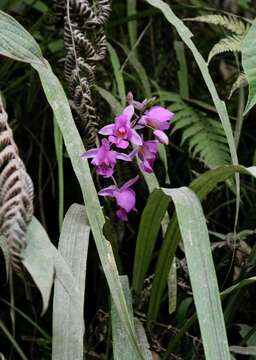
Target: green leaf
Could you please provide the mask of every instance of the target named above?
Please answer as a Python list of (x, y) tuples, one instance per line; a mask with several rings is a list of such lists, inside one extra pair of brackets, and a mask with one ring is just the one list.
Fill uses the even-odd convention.
[(78, 293), (77, 304), (75, 307), (70, 296), (58, 278), (58, 273), (57, 271), (54, 289), (53, 310), (53, 333), (52, 358), (56, 360), (61, 359), (61, 360), (75, 358), (76, 360), (83, 359), (84, 309), (85, 277), (86, 273), (87, 255), (89, 242), (90, 228), (85, 217), (85, 207), (80, 205), (74, 204), (69, 209), (64, 219), (58, 249), (69, 267), (75, 280)]
[(242, 64), (246, 78), (249, 84), (249, 94), (246, 106), (244, 111), (244, 115), (248, 113), (256, 103), (256, 49), (255, 51), (256, 43), (256, 23), (255, 20), (245, 37), (242, 43)]
[(0, 34), (1, 54), (16, 60), (26, 62), (32, 64), (42, 64), (44, 61), (40, 47), (38, 45), (27, 31), (13, 18), (4, 12), (0, 11)]
[[(113, 350), (114, 360), (133, 360), (137, 358), (136, 354), (128, 341), (125, 330), (121, 321), (119, 317), (114, 303), (112, 301), (111, 308), (112, 334), (113, 334)], [(135, 329), (145, 360), (151, 360), (152, 358), (151, 352), (149, 350), (149, 346), (145, 332), (144, 328), (138, 319), (133, 319), (133, 325)], [(120, 278), (128, 306), (129, 312), (132, 319), (133, 317), (133, 312), (131, 292), (130, 291), (128, 277), (126, 276), (121, 276)]]
[[(105, 275), (114, 301), (118, 310), (119, 315), (127, 332), (128, 337), (133, 345), (139, 359), (143, 359), (136, 336), (134, 332), (121, 285), (118, 273), (112, 252), (111, 246), (103, 235), (104, 217), (90, 171), (87, 160), (81, 159), (81, 154), (85, 151), (82, 140), (75, 125), (71, 112), (67, 98), (59, 81), (52, 71), (50, 66), (47, 61), (38, 55), (38, 46), (30, 34), (16, 22), (16, 20), (7, 15), (3, 12), (0, 12), (0, 53), (15, 59), (30, 63), (38, 71), (45, 94), (48, 101), (54, 112), (54, 116), (62, 133), (65, 145), (75, 173), (82, 189), (86, 211)], [(10, 29), (13, 41), (9, 43), (9, 35)]]
[[(128, 24), (128, 30), (130, 46), (132, 49), (135, 45), (137, 40), (137, 28), (138, 28), (136, 19), (135, 21), (129, 21)], [(130, 17), (136, 15), (137, 1), (138, 0), (127, 0), (127, 16)]]
[(229, 360), (230, 356), (220, 298), (216, 275), (212, 258), (208, 232), (203, 212), (199, 201), (197, 197), (190, 189), (184, 187), (177, 189), (162, 189), (165, 194), (171, 197), (174, 203), (177, 215), (180, 230), (184, 246), (193, 293), (194, 300), (200, 327), (206, 359), (217, 360)]
[(182, 97), (187, 98), (189, 97), (189, 90), (188, 73), (187, 64), (184, 46), (183, 42), (179, 41), (175, 41), (174, 44), (176, 55), (179, 65), (178, 77), (179, 83), (179, 91)]
[(43, 306), (42, 313), (45, 313), (48, 307), (54, 275), (54, 257), (53, 246), (50, 241), (46, 232), (43, 227), (38, 220), (34, 217), (28, 227), (26, 235), (27, 245), (23, 253), (23, 264), (27, 270), (30, 274), (34, 281), (40, 291), (42, 298), (43, 302)]
[[(181, 239), (176, 216), (173, 216), (168, 226), (161, 249), (158, 256), (154, 278), (152, 286), (150, 301), (148, 311), (148, 321), (152, 320), (156, 320), (162, 297), (162, 296), (167, 284), (168, 275), (175, 255), (176, 249)], [(231, 165), (229, 166), (223, 166), (213, 170), (210, 170), (199, 176), (190, 184), (190, 188), (196, 193), (200, 200), (203, 200), (219, 183), (224, 182), (236, 172), (250, 175), (256, 178), (256, 167), (245, 168), (245, 167), (238, 165)]]
[(234, 164), (237, 164), (238, 162), (235, 144), (231, 126), (225, 103), (221, 101), (209, 72), (207, 64), (199, 52), (191, 39), (193, 35), (190, 31), (178, 17), (174, 14), (169, 5), (161, 0), (145, 0), (150, 4), (155, 7), (161, 10), (163, 14), (166, 18), (176, 29), (181, 38), (184, 42), (189, 48), (193, 54), (194, 58), (197, 63), (210, 93), (215, 106), (222, 123), (227, 139), (229, 146), (232, 159)]
[(168, 200), (161, 190), (154, 190), (148, 199), (146, 206), (143, 211), (141, 218), (138, 235), (136, 241), (135, 257), (134, 261), (133, 276), (132, 287), (138, 294), (142, 289), (143, 285), (145, 276), (149, 266), (152, 254), (159, 231), (161, 226), (161, 222), (167, 209), (169, 201)]
[(169, 314), (171, 314), (174, 312), (175, 312), (177, 304), (177, 276), (176, 263), (175, 259), (174, 259), (171, 266), (168, 277), (168, 294), (169, 310)]
[(236, 354), (247, 355), (252, 355), (256, 356), (256, 346), (249, 346), (245, 347), (237, 346), (230, 346), (230, 351)]
[[(12, 344), (13, 347), (19, 355), (22, 360), (28, 360), (28, 359), (16, 341), (12, 335), (1, 320), (0, 321), (0, 328), (2, 331)], [(0, 354), (1, 356), (1, 352)]]
[(54, 121), (54, 139), (55, 149), (58, 167), (58, 201), (59, 207), (58, 205), (59, 224), (59, 228), (60, 230), (62, 225), (64, 214), (64, 179), (63, 158), (63, 140), (61, 132), (56, 121)]
[(109, 42), (108, 45), (108, 49), (110, 56), (110, 58), (114, 73), (118, 89), (118, 91), (120, 98), (122, 106), (125, 106), (126, 100), (126, 94), (125, 85), (119, 59), (116, 51)]
[(110, 106), (113, 113), (117, 115), (122, 113), (123, 108), (119, 101), (112, 95), (112, 93), (98, 86), (95, 86), (96, 89), (100, 95)]

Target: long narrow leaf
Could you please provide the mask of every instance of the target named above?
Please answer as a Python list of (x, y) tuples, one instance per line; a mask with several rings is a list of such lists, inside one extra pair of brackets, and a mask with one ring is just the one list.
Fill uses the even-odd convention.
[[(165, 236), (157, 261), (156, 269), (152, 287), (150, 301), (148, 311), (148, 321), (152, 320), (156, 320), (160, 305), (162, 296), (167, 284), (168, 275), (175, 255), (176, 249), (181, 238), (178, 226), (177, 218), (174, 216), (168, 226)], [(238, 165), (231, 165), (229, 166), (223, 166), (213, 170), (208, 171), (194, 180), (190, 185), (190, 188), (196, 193), (200, 200), (202, 200), (220, 183), (225, 181), (237, 172), (249, 175), (256, 177), (256, 167), (245, 168), (245, 167)]]
[(75, 307), (69, 295), (63, 287), (62, 283), (58, 279), (58, 274), (55, 282), (53, 306), (53, 332), (52, 359), (57, 360), (61, 360), (73, 358), (79, 360), (83, 360), (84, 315), (83, 317), (84, 307), (85, 277), (86, 272), (87, 254), (88, 250), (90, 229), (85, 219), (85, 210), (84, 206), (74, 204), (68, 211), (65, 217), (62, 229), (58, 248), (61, 254), (70, 268), (78, 287), (78, 306)]
[[(130, 340), (136, 350), (139, 359), (143, 359), (132, 325), (116, 266), (111, 255), (110, 245), (105, 238), (102, 231), (104, 224), (104, 218), (95, 187), (90, 173), (90, 169), (87, 160), (81, 159), (81, 155), (85, 150), (82, 141), (74, 122), (66, 95), (58, 79), (53, 73), (49, 64), (38, 53), (38, 46), (32, 37), (15, 19), (1, 11), (0, 14), (0, 54), (16, 59), (30, 63), (38, 71), (44, 91), (49, 103), (53, 110), (55, 118), (63, 135), (64, 142), (74, 170), (80, 184), (83, 194), (87, 214), (103, 268), (105, 274), (114, 300), (120, 316), (126, 329)], [(5, 32), (6, 28), (11, 29), (12, 42), (9, 42), (10, 31)], [(22, 37), (19, 36), (22, 32)]]
[(177, 215), (179, 226), (183, 241), (193, 293), (198, 318), (201, 332), (206, 359), (211, 360), (229, 360), (230, 356), (220, 299), (218, 286), (212, 257), (208, 232), (203, 212), (199, 201), (195, 194), (189, 189), (184, 187), (177, 189), (162, 189), (166, 195), (171, 197), (174, 203)]

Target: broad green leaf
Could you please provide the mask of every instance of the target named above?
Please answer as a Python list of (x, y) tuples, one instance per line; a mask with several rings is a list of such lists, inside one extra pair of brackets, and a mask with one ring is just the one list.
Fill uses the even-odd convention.
[[(128, 341), (125, 330), (116, 310), (114, 303), (112, 301), (111, 308), (111, 320), (112, 324), (113, 346), (113, 350), (114, 360), (132, 360), (136, 359), (136, 354)], [(138, 319), (133, 319), (133, 324), (145, 359), (150, 360), (153, 358), (149, 350), (149, 346), (143, 325), (141, 323)], [(133, 314), (132, 299), (127, 276), (122, 276), (120, 277), (127, 303), (129, 311), (131, 318), (133, 318)]]
[(58, 205), (59, 225), (59, 229), (61, 230), (64, 214), (64, 179), (63, 158), (63, 139), (60, 130), (56, 121), (54, 121), (54, 139), (55, 149), (58, 167), (58, 201), (59, 207)]
[[(65, 145), (74, 170), (82, 190), (86, 211), (102, 265), (112, 296), (118, 310), (119, 315), (122, 320), (128, 336), (136, 351), (139, 359), (144, 358), (140, 350), (132, 325), (116, 266), (110, 245), (103, 235), (104, 217), (90, 171), (87, 160), (81, 159), (81, 154), (85, 151), (82, 140), (75, 125), (71, 112), (67, 98), (59, 81), (53, 73), (49, 64), (45, 59), (41, 59), (38, 55), (38, 46), (32, 36), (11, 17), (0, 11), (0, 54), (29, 63), (38, 71), (45, 94), (48, 101), (53, 110), (55, 118), (62, 133)], [(5, 31), (6, 28), (11, 29), (13, 40), (10, 47), (6, 45), (9, 44), (9, 31)], [(19, 36), (22, 32), (22, 37)]]
[[(132, 347), (127, 338), (125, 329), (124, 329), (116, 308), (112, 300), (111, 309), (111, 322), (112, 326), (113, 346), (113, 354), (114, 360), (131, 360), (135, 357), (136, 359), (136, 355), (134, 352)], [(133, 313), (132, 300), (129, 287), (129, 281), (127, 276), (121, 276), (120, 278), (125, 296), (129, 312), (133, 322), (133, 328), (134, 326)], [(135, 327), (134, 330), (135, 332)]]
[(243, 40), (242, 45), (242, 64), (246, 78), (249, 84), (249, 94), (246, 106), (244, 111), (244, 115), (249, 112), (249, 111), (256, 103), (256, 52), (255, 48), (256, 44), (256, 22), (254, 21), (248, 32)]
[[(148, 312), (148, 321), (152, 320), (156, 320), (158, 313), (163, 293), (166, 287), (169, 272), (175, 255), (176, 249), (181, 239), (177, 219), (174, 215), (168, 226), (161, 249), (160, 250), (157, 261), (155, 274), (152, 286), (151, 294)], [(245, 168), (245, 167), (238, 165), (225, 166), (212, 170), (210, 170), (199, 176), (190, 184), (190, 188), (196, 193), (200, 200), (203, 200), (219, 183), (224, 182), (237, 172), (250, 175), (256, 177), (256, 167)]]
[(77, 306), (74, 306), (74, 303), (58, 278), (58, 273), (57, 271), (54, 289), (53, 310), (53, 333), (52, 358), (55, 360), (61, 359), (61, 360), (74, 358), (75, 360), (83, 359), (84, 314), (84, 303), (85, 281), (88, 248), (89, 242), (90, 228), (86, 219), (84, 206), (74, 204), (69, 209), (64, 219), (59, 242), (58, 249), (69, 267), (76, 282), (76, 286), (78, 290)]
[(10, 58), (25, 62), (32, 64), (43, 64), (44, 60), (40, 47), (38, 45), (27, 31), (13, 18), (4, 12), (0, 11), (0, 34), (1, 54)]
[(162, 189), (164, 193), (172, 199), (174, 203), (177, 215), (180, 230), (184, 246), (185, 252), (193, 294), (195, 304), (201, 332), (206, 359), (213, 360), (225, 359), (229, 360), (230, 356), (227, 339), (223, 315), (221, 305), (217, 280), (212, 257), (208, 232), (203, 212), (198, 198), (190, 189), (184, 187), (177, 189)]
[(143, 285), (145, 276), (149, 266), (152, 254), (159, 231), (161, 226), (161, 222), (168, 207), (169, 201), (166, 197), (161, 190), (154, 190), (148, 199), (146, 206), (143, 211), (140, 222), (139, 230), (136, 242), (135, 257), (134, 261), (133, 276), (132, 287), (138, 294), (142, 289)]
[(54, 275), (54, 257), (55, 255), (53, 251), (54, 246), (51, 243), (46, 232), (43, 227), (38, 220), (34, 217), (28, 227), (26, 235), (27, 245), (23, 253), (23, 264), (27, 270), (30, 274), (34, 281), (40, 291), (42, 298), (43, 302), (43, 306), (42, 313), (45, 313), (48, 307)]

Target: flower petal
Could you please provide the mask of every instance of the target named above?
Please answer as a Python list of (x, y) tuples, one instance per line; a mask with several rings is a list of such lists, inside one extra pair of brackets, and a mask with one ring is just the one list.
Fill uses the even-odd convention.
[(131, 158), (130, 154), (126, 155), (128, 154), (120, 153), (116, 152), (116, 159), (127, 161), (131, 161), (132, 160), (132, 156)]
[(131, 129), (130, 132), (131, 136), (130, 134), (130, 139), (133, 144), (138, 145), (142, 145), (143, 142), (139, 134), (133, 129)]
[(116, 211), (116, 215), (120, 220), (124, 221), (128, 221), (128, 217), (126, 211), (124, 209), (120, 208)]
[(114, 195), (117, 202), (118, 206), (125, 210), (126, 212), (130, 212), (134, 207), (135, 206), (136, 198), (135, 192), (131, 189), (120, 189), (115, 191), (114, 190)]
[(102, 176), (106, 178), (108, 178), (112, 176), (114, 171), (114, 169), (110, 167), (107, 167), (100, 166), (96, 167), (96, 172), (97, 174)]
[(123, 115), (125, 115), (129, 121), (131, 120), (133, 116), (135, 111), (134, 110), (134, 106), (132, 105), (130, 105), (126, 107), (123, 111)]
[(148, 173), (152, 173), (153, 171), (152, 167), (151, 166), (149, 161), (145, 160), (141, 163), (141, 167), (144, 172)]
[(104, 126), (101, 130), (100, 128), (99, 134), (104, 135), (111, 135), (113, 134), (113, 130), (115, 125), (113, 124), (108, 125)]
[(117, 187), (114, 185), (112, 185), (99, 191), (98, 194), (100, 196), (105, 196), (114, 197), (114, 192), (116, 191)]
[(127, 189), (129, 188), (139, 180), (139, 175), (137, 175), (137, 176), (131, 179), (124, 184), (120, 189), (121, 190)]
[(156, 138), (159, 142), (163, 144), (168, 145), (169, 141), (169, 140), (168, 136), (162, 131), (160, 130), (156, 130), (153, 132)]
[(154, 118), (160, 121), (169, 121), (174, 117), (174, 113), (173, 113), (170, 111), (161, 106), (154, 106), (147, 112), (147, 116)]
[(120, 140), (116, 139), (114, 143), (115, 143), (116, 147), (120, 148), (125, 149), (129, 146), (129, 142), (125, 140), (121, 139)]
[(94, 148), (94, 149), (89, 150), (85, 152), (80, 156), (83, 158), (87, 158), (85, 159), (91, 158), (96, 156), (99, 150), (98, 148)]

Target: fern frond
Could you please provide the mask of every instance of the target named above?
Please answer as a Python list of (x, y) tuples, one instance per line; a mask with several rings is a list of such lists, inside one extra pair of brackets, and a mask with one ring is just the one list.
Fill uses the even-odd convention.
[(244, 73), (240, 73), (236, 81), (234, 82), (230, 91), (229, 97), (228, 98), (230, 99), (235, 91), (241, 86), (244, 86), (249, 83), (248, 82), (246, 78), (246, 75)]
[(19, 156), (17, 148), (13, 138), (12, 131), (9, 126), (7, 114), (4, 109), (0, 98), (0, 235), (4, 235), (6, 239), (13, 267), (16, 271), (20, 271), (21, 267), (22, 253), (26, 245), (26, 240), (25, 235), (27, 227), (32, 218), (33, 212), (33, 184), (29, 176), (26, 171), (24, 164)]
[(64, 42), (66, 51), (64, 71), (66, 80), (68, 84), (70, 97), (71, 97), (78, 121), (79, 129), (82, 133), (86, 147), (89, 148), (95, 146), (99, 121), (95, 105), (94, 105), (92, 93), (95, 80), (96, 65), (104, 59), (107, 47), (106, 36), (104, 32), (104, 26), (110, 15), (111, 9), (111, 0), (98, 0), (94, 1), (82, 0), (70, 0), (69, 9), (67, 9), (67, 3), (63, 0), (53, 0), (53, 7), (56, 12), (54, 20), (58, 21), (64, 18)]
[(180, 99), (181, 100), (174, 104), (169, 108), (175, 112), (174, 125), (172, 133), (178, 130), (182, 132), (181, 144), (188, 143), (190, 153), (192, 157), (198, 157), (210, 168), (214, 168), (221, 165), (230, 164), (230, 155), (228, 146), (224, 131), (220, 122), (209, 117), (206, 113), (197, 110)]
[(202, 22), (209, 24), (217, 25), (225, 28), (235, 34), (240, 35), (244, 34), (247, 30), (249, 26), (242, 21), (237, 17), (233, 16), (219, 15), (204, 15), (193, 18), (189, 18), (185, 20), (193, 21)]
[(240, 35), (231, 35), (229, 36), (221, 39), (218, 43), (214, 45), (210, 52), (208, 56), (208, 65), (212, 58), (218, 54), (220, 54), (226, 52), (239, 52), (241, 51), (241, 47), (244, 36)]

